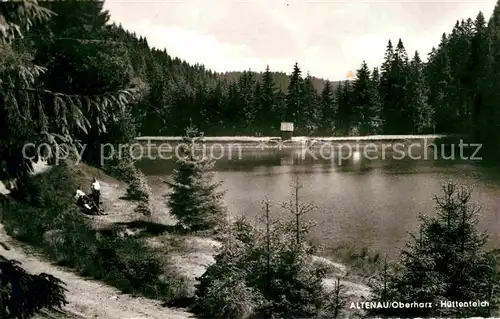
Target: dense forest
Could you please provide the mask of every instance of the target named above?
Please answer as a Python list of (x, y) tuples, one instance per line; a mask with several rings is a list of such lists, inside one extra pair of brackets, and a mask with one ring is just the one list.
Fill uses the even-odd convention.
[(149, 91), (135, 110), (134, 118), (141, 135), (179, 135), (191, 121), (208, 135), (235, 134), (263, 134), (276, 135), (280, 121), (294, 121), (297, 134), (312, 135), (423, 134), (436, 133), (467, 135), (476, 142), (483, 142), (495, 150), (499, 132), (496, 126), (499, 116), (496, 105), (498, 98), (497, 81), (500, 58), (500, 13), (497, 6), (488, 22), (481, 12), (473, 19), (469, 18), (458, 21), (448, 34), (443, 34), (440, 43), (429, 53), (426, 63), (422, 62), (422, 53), (405, 51), (403, 40), (388, 42), (383, 64), (378, 67), (368, 66), (364, 61), (357, 71), (354, 81), (331, 82), (323, 81), (301, 72), (300, 65), (290, 66), (290, 76), (267, 69), (260, 73), (248, 71), (220, 74), (207, 70), (201, 65), (192, 66), (168, 54), (168, 48), (163, 50), (151, 49), (145, 38), (139, 37), (119, 26), (109, 27), (109, 36), (125, 46), (135, 75), (148, 85)]
[[(312, 135), (418, 134), (425, 133), (467, 134), (479, 141), (496, 140), (495, 124), (498, 116), (495, 105), (497, 99), (495, 86), (499, 61), (498, 8), (488, 23), (481, 12), (476, 18), (458, 21), (449, 34), (444, 34), (438, 46), (430, 52), (426, 63), (422, 63), (421, 54), (406, 52), (402, 39), (396, 43), (388, 42), (384, 60), (380, 67), (370, 67), (363, 62), (352, 81), (328, 82), (303, 73), (298, 64), (290, 66), (291, 75), (267, 69), (260, 73), (246, 71), (220, 74), (206, 69), (201, 65), (191, 65), (168, 54), (168, 48), (160, 50), (150, 47), (146, 39), (128, 31), (123, 26), (109, 25), (109, 15), (96, 7), (84, 15), (75, 16), (69, 5), (57, 4), (52, 10), (59, 14), (51, 22), (55, 27), (47, 27), (53, 34), (48, 37), (39, 30), (32, 31), (28, 41), (21, 41), (23, 49), (36, 51), (35, 60), (42, 66), (57, 71), (57, 75), (44, 75), (44, 82), (50, 89), (65, 92), (65, 81), (61, 81), (61, 73), (74, 72), (63, 63), (75, 65), (74, 61), (59, 61), (50, 53), (63, 47), (71, 47), (71, 54), (81, 60), (90, 53), (108, 56), (109, 67), (101, 60), (99, 73), (105, 73), (114, 86), (118, 87), (131, 79), (144, 85), (147, 93), (134, 108), (132, 116), (140, 135), (180, 135), (189, 123), (195, 123), (207, 135), (234, 134), (277, 134), (280, 121), (294, 121), (297, 134)], [(85, 24), (93, 27), (83, 34), (75, 31)], [(99, 83), (79, 78), (89, 86), (104, 87)], [(116, 64), (117, 59), (126, 59), (126, 63)], [(73, 83), (70, 91), (76, 91)]]
[[(8, 107), (2, 108), (3, 136), (8, 137), (3, 152), (13, 158), (17, 147), (28, 141), (39, 141), (41, 132), (53, 142), (56, 135), (47, 134), (61, 129), (65, 136), (96, 147), (102, 142), (124, 142), (137, 135), (180, 135), (191, 122), (207, 135), (238, 134), (254, 134), (277, 135), (280, 121), (294, 121), (297, 135), (322, 135), (414, 134), (437, 133), (466, 135), (476, 142), (485, 144), (492, 152), (497, 149), (500, 131), (496, 124), (500, 118), (497, 106), (500, 62), (500, 8), (496, 7), (489, 21), (480, 12), (476, 18), (458, 21), (449, 34), (443, 34), (440, 44), (429, 53), (428, 61), (423, 63), (418, 52), (408, 54), (401, 39), (396, 43), (388, 42), (384, 60), (380, 67), (371, 67), (363, 62), (352, 81), (334, 82), (322, 81), (302, 72), (298, 64), (292, 65), (290, 76), (267, 69), (260, 73), (248, 72), (221, 74), (208, 70), (202, 65), (192, 65), (168, 54), (168, 48), (160, 50), (150, 47), (146, 39), (110, 22), (109, 13), (104, 11), (100, 2), (57, 1), (43, 4), (54, 12), (47, 22), (37, 24), (30, 20), (23, 27), (29, 27), (23, 38), (16, 36), (18, 28), (2, 28), (10, 45), (2, 49), (2, 100)], [(3, 3), (4, 17), (15, 19), (11, 12), (16, 12), (15, 3)], [(16, 112), (28, 112), (31, 117), (15, 117)], [(10, 145), (9, 137), (15, 137), (18, 146)], [(93, 157), (88, 147), (85, 155)], [(30, 126), (33, 130), (18, 131)]]

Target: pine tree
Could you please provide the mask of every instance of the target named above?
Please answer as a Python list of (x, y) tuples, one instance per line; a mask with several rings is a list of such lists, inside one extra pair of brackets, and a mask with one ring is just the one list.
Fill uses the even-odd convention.
[[(500, 111), (498, 107), (498, 104), (500, 100), (499, 86), (498, 81), (500, 77), (498, 73), (500, 70), (500, 3), (497, 2), (489, 21), (488, 26), (488, 38), (491, 48), (490, 46), (491, 57), (486, 56), (484, 60), (485, 62), (489, 62), (487, 81), (484, 88), (487, 96), (487, 102), (481, 113), (484, 115), (483, 126), (483, 142), (488, 149), (488, 153), (493, 153), (490, 155), (497, 155), (500, 146), (499, 137), (498, 122), (500, 119)], [(489, 57), (492, 61), (487, 61)]]
[(383, 103), (382, 99), (380, 95), (380, 76), (378, 68), (374, 68), (372, 73), (371, 84), (371, 92), (372, 102), (369, 111), (370, 116), (369, 131), (370, 134), (378, 134), (382, 133), (384, 126), (383, 113)]
[[(53, 69), (38, 66), (30, 55), (30, 47), (27, 52), (17, 52), (18, 47), (10, 45), (8, 41), (14, 33), (6, 32), (9, 36), (2, 45), (0, 69), (0, 83), (2, 90), (0, 97), (2, 107), (1, 112), (3, 123), (1, 131), (3, 149), (1, 156), (3, 164), (0, 179), (6, 181), (8, 186), (13, 178), (26, 175), (31, 169), (31, 161), (22, 155), (22, 146), (29, 142), (37, 144), (46, 142), (56, 148), (58, 144), (76, 145), (75, 139), (79, 138), (90, 132), (91, 127), (95, 127), (96, 132), (104, 132), (114, 116), (118, 114), (131, 102), (138, 97), (138, 90), (134, 88), (130, 89), (116, 88), (113, 92), (102, 90), (98, 93), (78, 90), (59, 92), (52, 87), (48, 87), (46, 81), (41, 82)], [(7, 15), (2, 14), (7, 25), (14, 26), (15, 20), (9, 20), (17, 11), (22, 26), (32, 27), (32, 23), (49, 17), (51, 11), (42, 8), (32, 1), (27, 1), (19, 4), (3, 4), (8, 11)], [(48, 155), (57, 153), (53, 150)]]
[(286, 108), (285, 119), (290, 122), (294, 122), (296, 126), (300, 127), (302, 123), (302, 113), (301, 115), (302, 107), (301, 101), (302, 91), (302, 84), (303, 80), (301, 75), (301, 71), (297, 63), (295, 63), (293, 71), (290, 77), (290, 81), (287, 92), (286, 99)]
[(321, 102), (320, 100), (321, 112), (320, 122), (321, 126), (321, 133), (324, 134), (329, 135), (333, 134), (335, 127), (334, 121), (337, 107), (333, 88), (331, 82), (326, 81), (325, 85), (321, 93)]
[(452, 99), (451, 95), (453, 91), (451, 86), (453, 81), (448, 53), (448, 40), (446, 34), (443, 34), (439, 48), (430, 53), (428, 72), (430, 87), (430, 103), (435, 112), (436, 132), (443, 133), (449, 133), (453, 132), (453, 123), (456, 122), (456, 113), (453, 112), (453, 107), (451, 103)]
[(395, 56), (392, 68), (393, 81), (394, 106), (393, 104), (394, 117), (390, 119), (392, 124), (390, 124), (393, 129), (393, 132), (397, 134), (407, 134), (411, 132), (412, 128), (412, 113), (409, 108), (408, 101), (409, 63), (408, 56), (401, 39), (399, 39), (395, 52)]
[[(0, 139), (0, 160), (3, 164), (0, 168), (0, 180), (4, 180), (17, 177), (24, 177), (32, 168), (31, 163), (22, 154), (22, 145), (27, 141), (32, 142), (40, 133), (44, 133), (49, 137), (54, 137), (46, 131), (40, 132), (40, 127), (48, 127), (48, 120), (55, 120), (42, 109), (41, 101), (36, 99), (45, 93), (51, 97), (55, 97), (52, 92), (39, 91), (39, 96), (34, 86), (37, 76), (45, 69), (32, 65), (29, 57), (21, 55), (12, 44), (29, 30), (34, 23), (45, 23), (54, 13), (42, 7), (35, 1), (20, 1), (18, 2), (1, 2), (0, 7), (0, 116), (2, 116)], [(49, 310), (60, 309), (67, 303), (65, 292), (64, 283), (52, 276), (44, 273), (37, 275), (28, 274), (25, 270), (20, 267), (18, 262), (0, 257), (0, 301), (0, 318), (26, 318), (31, 317), (40, 312), (44, 308)], [(57, 96), (61, 101), (60, 106), (66, 107), (64, 97), (68, 101), (71, 97)], [(75, 116), (77, 121), (83, 118)], [(63, 118), (67, 120), (64, 113)]]
[(408, 300), (415, 302), (430, 302), (437, 305), (442, 301), (451, 301), (462, 302), (478, 300), (490, 302), (489, 307), (462, 307), (446, 308), (442, 307), (420, 308), (378, 309), (371, 311), (371, 315), (423, 317), (433, 316), (442, 317), (454, 317), (491, 316), (499, 309), (500, 305), (494, 296), (500, 284), (497, 265), (498, 257), (496, 251), (486, 251), (487, 235), (477, 229), (479, 209), (471, 203), (471, 192), (466, 188), (450, 183), (443, 186), (443, 196), (435, 198), (438, 209), (436, 217), (422, 217), (420, 233), (412, 238), (401, 255), (398, 268), (374, 285), (373, 301)]
[(244, 123), (248, 129), (252, 126), (255, 121), (256, 110), (255, 105), (254, 96), (254, 90), (256, 82), (253, 73), (249, 71), (244, 71), (241, 76), (239, 80), (239, 93), (241, 104), (240, 106), (242, 110), (244, 118)]
[(260, 112), (258, 116), (259, 120), (266, 126), (264, 132), (271, 132), (275, 131), (278, 127), (280, 118), (280, 111), (277, 104), (277, 89), (271, 72), (268, 65), (263, 75), (262, 81), (260, 103)]
[(477, 16), (474, 22), (474, 35), (472, 39), (471, 50), (471, 54), (469, 59), (468, 72), (470, 75), (472, 80), (471, 87), (472, 90), (471, 97), (472, 104), (471, 109), (471, 122), (472, 120), (471, 134), (475, 141), (482, 142), (484, 141), (482, 130), (484, 130), (487, 120), (485, 113), (487, 93), (485, 89), (487, 87), (488, 79), (489, 66), (492, 61), (488, 32), (484, 15), (480, 12)]
[(202, 138), (194, 127), (188, 127), (183, 139), (184, 143), (180, 149), (181, 153), (177, 161), (178, 167), (174, 170), (173, 177), (173, 182), (167, 182), (172, 189), (168, 199), (167, 204), (171, 212), (178, 220), (181, 226), (189, 230), (194, 231), (210, 230), (217, 231), (226, 224), (226, 209), (222, 203), (222, 198), (224, 193), (217, 190), (221, 183), (217, 183), (213, 181), (213, 174), (211, 171), (215, 165), (214, 161), (203, 154), (198, 154)]
[(308, 74), (302, 81), (301, 108), (302, 108), (301, 115), (301, 126), (299, 126), (300, 132), (305, 135), (310, 135), (317, 130), (318, 115), (318, 101), (317, 92), (314, 87), (312, 81), (312, 77)]
[(394, 49), (391, 40), (389, 40), (387, 45), (383, 63), (381, 67), (380, 88), (380, 96), (382, 100), (383, 106), (383, 118), (385, 119), (384, 132), (390, 132), (391, 130), (390, 126), (392, 121), (393, 113), (392, 109), (393, 107), (394, 101), (392, 89), (393, 83), (393, 79), (392, 70), (394, 58)]
[(371, 115), (370, 109), (373, 103), (371, 74), (367, 64), (363, 61), (361, 68), (356, 71), (356, 77), (353, 83), (352, 95), (353, 115), (352, 121), (354, 126), (358, 127), (361, 135), (369, 134), (370, 130)]
[[(341, 310), (345, 299), (341, 290), (332, 296), (324, 289), (323, 280), (327, 273), (323, 265), (313, 264), (311, 256), (312, 249), (304, 238), (311, 232), (310, 224), (297, 217), (303, 217), (311, 206), (302, 204), (296, 192), (293, 201), (283, 206), (293, 212), (294, 218), (288, 222), (272, 218), (272, 208), (269, 201), (265, 201), (261, 220), (264, 227), (256, 227), (241, 219), (225, 234), (221, 253), (217, 255), (215, 264), (210, 265), (201, 277), (196, 293), (196, 312), (208, 317), (243, 318), (253, 317), (278, 318), (300, 317), (331, 318), (342, 314)], [(299, 187), (294, 190), (298, 192)]]
[(338, 107), (336, 115), (335, 125), (337, 134), (343, 136), (349, 135), (351, 128), (351, 123), (353, 115), (352, 102), (352, 90), (351, 85), (349, 81), (345, 81), (342, 85), (339, 85), (336, 95), (336, 99)]
[(428, 91), (427, 84), (424, 72), (424, 67), (417, 50), (411, 62), (410, 71), (410, 79), (408, 87), (408, 93), (409, 109), (412, 114), (412, 122), (413, 126), (412, 130), (412, 134), (433, 133), (434, 122), (432, 109), (428, 103)]

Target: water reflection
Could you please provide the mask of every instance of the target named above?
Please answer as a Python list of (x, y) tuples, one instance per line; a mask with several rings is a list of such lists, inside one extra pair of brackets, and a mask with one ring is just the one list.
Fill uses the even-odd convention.
[[(252, 217), (259, 213), (262, 199), (267, 196), (276, 203), (288, 200), (290, 192), (289, 185), (298, 174), (305, 186), (302, 192), (303, 199), (316, 205), (320, 208), (308, 216), (319, 224), (314, 235), (323, 244), (330, 245), (348, 241), (376, 248), (394, 255), (407, 239), (409, 231), (414, 231), (418, 223), (418, 214), (434, 212), (433, 196), (440, 191), (440, 184), (449, 179), (475, 186), (474, 199), (483, 205), (480, 226), (491, 231), (491, 240), (500, 245), (500, 225), (498, 221), (500, 214), (500, 171), (497, 166), (485, 165), (479, 162), (460, 160), (434, 160), (434, 153), (428, 152), (426, 159), (400, 158), (389, 152), (384, 157), (379, 153), (368, 156), (362, 152), (349, 157), (346, 153), (324, 153), (320, 157), (317, 150), (278, 150), (260, 150), (244, 151), (241, 158), (223, 158), (216, 162), (216, 179), (223, 181), (223, 186), (227, 191), (225, 201), (232, 213)], [(168, 160), (144, 160), (138, 164), (142, 171), (150, 177), (169, 175), (176, 164)], [(166, 193), (165, 184), (151, 185), (158, 192)], [(280, 211), (275, 204), (273, 213), (288, 218), (289, 214)]]

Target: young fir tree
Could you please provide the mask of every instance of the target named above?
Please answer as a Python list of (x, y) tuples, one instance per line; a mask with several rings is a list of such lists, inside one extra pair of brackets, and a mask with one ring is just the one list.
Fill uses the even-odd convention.
[(230, 318), (334, 318), (341, 315), (344, 301), (343, 293), (338, 285), (330, 295), (322, 284), (326, 274), (326, 266), (313, 263), (312, 248), (305, 240), (311, 229), (310, 224), (300, 218), (313, 207), (302, 203), (298, 198), (299, 184), (295, 184), (293, 201), (284, 205), (286, 209), (292, 211), (294, 218), (289, 221), (277, 220), (271, 216), (272, 212), (269, 200), (265, 202), (261, 220), (264, 227), (260, 228), (252, 226), (244, 218), (235, 223), (225, 235), (221, 251), (215, 258), (216, 262), (207, 268), (206, 272), (202, 275), (196, 293), (196, 313), (209, 317)]
[(211, 171), (216, 163), (211, 159), (199, 153), (200, 144), (202, 137), (194, 127), (191, 126), (186, 129), (185, 135), (183, 139), (184, 143), (180, 148), (180, 155), (177, 161), (178, 167), (174, 170), (173, 177), (173, 182), (167, 182), (173, 188), (167, 202), (169, 208), (172, 214), (177, 218), (180, 225), (192, 231), (211, 230), (217, 231), (226, 223), (226, 209), (222, 202), (224, 192), (218, 191), (218, 187), (222, 184), (213, 181), (213, 174)]
[[(449, 183), (443, 187), (443, 196), (435, 198), (437, 205), (437, 215), (433, 217), (423, 217), (419, 234), (413, 237), (402, 252), (398, 267), (387, 273), (373, 287), (373, 302), (388, 302), (399, 300), (433, 304), (431, 308), (394, 308), (372, 309), (369, 314), (397, 317), (426, 317), (430, 316), (445, 317), (467, 317), (478, 316), (489, 317), (496, 314), (499, 308), (498, 292), (500, 287), (499, 269), (497, 265), (498, 255), (495, 251), (486, 251), (487, 235), (476, 228), (479, 210), (470, 202), (471, 194), (468, 189)], [(473, 301), (488, 301), (490, 306), (482, 307), (440, 307), (442, 301), (468, 302)]]

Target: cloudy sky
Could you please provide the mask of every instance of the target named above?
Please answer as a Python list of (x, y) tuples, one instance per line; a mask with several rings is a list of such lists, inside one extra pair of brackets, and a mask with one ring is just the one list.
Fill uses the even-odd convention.
[(192, 63), (201, 63), (212, 70), (221, 71), (248, 70), (263, 71), (267, 63), (273, 71), (290, 72), (296, 60), (305, 73), (333, 80), (343, 80), (349, 71), (357, 69), (364, 59), (372, 67), (380, 64), (389, 38), (396, 44), (401, 37), (408, 52), (419, 51), (424, 59), (433, 46), (438, 45), (442, 32), (449, 32), (457, 19), (474, 18), (480, 10), (488, 18), (494, 7), (496, 0), (445, 1), (441, 0), (400, 1), (338, 0), (308, 1), (302, 0), (250, 0), (244, 1), (230, 0), (209, 0), (187, 1), (161, 0), (153, 1), (107, 0), (105, 6), (110, 12), (113, 21), (120, 23), (127, 29), (147, 38), (150, 45), (159, 48), (166, 48), (170, 54)]

